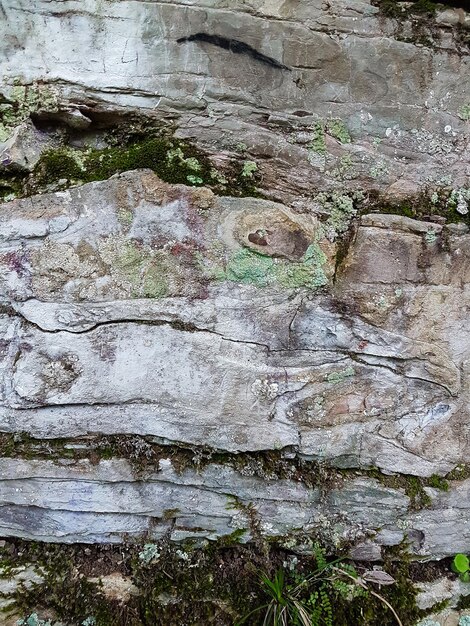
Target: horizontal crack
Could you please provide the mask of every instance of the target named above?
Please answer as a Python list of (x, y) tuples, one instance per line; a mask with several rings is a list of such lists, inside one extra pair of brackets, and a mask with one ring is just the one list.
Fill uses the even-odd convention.
[(186, 322), (180, 319), (174, 320), (157, 319), (153, 320), (145, 320), (133, 318), (121, 318), (99, 322), (88, 328), (81, 330), (70, 330), (66, 328), (56, 329), (46, 329), (37, 323), (32, 321), (17, 309), (10, 307), (9, 315), (15, 314), (19, 317), (27, 324), (32, 326), (41, 332), (51, 334), (65, 333), (77, 335), (86, 334), (94, 331), (103, 326), (110, 326), (122, 324), (130, 324), (154, 326), (168, 326), (176, 330), (183, 332), (199, 332), (213, 334), (228, 342), (257, 346), (262, 348), (270, 352), (271, 348), (266, 344), (259, 342), (230, 338), (212, 329), (197, 326), (190, 322)]

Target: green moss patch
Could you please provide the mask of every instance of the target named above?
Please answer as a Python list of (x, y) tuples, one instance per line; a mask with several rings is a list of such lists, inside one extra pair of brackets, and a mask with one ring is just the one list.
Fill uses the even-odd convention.
[(423, 15), (434, 16), (439, 6), (443, 6), (429, 0), (416, 0), (406, 4), (397, 0), (376, 0), (375, 5), (379, 7), (382, 14), (388, 17), (399, 18), (405, 18), (414, 15)]
[(109, 131), (105, 137), (109, 145), (104, 148), (75, 148), (65, 144), (61, 147), (47, 150), (42, 154), (32, 173), (7, 173), (0, 182), (0, 199), (6, 200), (51, 191), (63, 190), (72, 185), (82, 184), (106, 179), (118, 173), (138, 169), (151, 169), (163, 180), (172, 184), (185, 184), (191, 186), (210, 186), (214, 192), (222, 195), (243, 196), (261, 196), (256, 187), (260, 180), (257, 164), (253, 161), (233, 160), (222, 172), (217, 169), (206, 154), (188, 142), (173, 137), (170, 128), (145, 127), (141, 132), (129, 132), (127, 138), (122, 128)]
[(446, 223), (457, 223), (461, 222), (470, 224), (470, 189), (466, 188), (450, 189), (452, 188), (443, 188), (428, 194), (422, 194), (409, 198), (406, 202), (398, 203), (384, 203), (380, 197), (374, 198), (370, 198), (368, 204), (363, 209), (363, 213), (375, 212), (398, 215), (424, 221), (433, 221), (435, 217), (441, 217), (445, 218)]
[[(56, 619), (69, 624), (95, 624), (99, 626), (167, 626), (171, 624), (232, 626), (245, 616), (268, 601), (265, 586), (261, 584), (261, 573), (271, 580), (281, 569), (287, 590), (300, 587), (300, 597), (306, 606), (314, 607), (319, 598), (314, 592), (322, 592), (321, 604), (329, 610), (321, 612), (327, 622), (319, 621), (317, 625), (330, 624), (337, 626), (395, 626), (395, 619), (383, 601), (366, 591), (359, 593), (347, 593), (350, 579), (331, 581), (324, 577), (318, 583), (308, 584), (310, 574), (337, 561), (337, 555), (328, 555), (311, 540), (309, 552), (299, 555), (275, 543), (256, 542), (239, 544), (240, 535), (236, 530), (232, 542), (215, 542), (201, 547), (189, 542), (177, 545), (165, 539), (159, 541), (111, 546), (45, 544), (18, 540), (9, 541), (0, 551), (0, 576), (7, 578), (19, 567), (33, 565), (44, 577), (43, 582), (21, 587), (12, 597), (17, 614), (27, 616), (34, 612), (39, 616), (51, 611)], [(396, 581), (394, 585), (379, 588), (380, 594), (394, 607), (404, 626), (412, 626), (423, 614), (416, 606), (416, 590), (411, 580), (409, 566), (405, 557), (395, 551), (386, 556), (384, 568)], [(131, 581), (137, 592), (124, 601), (107, 597), (99, 582), (91, 581), (115, 572)], [(356, 565), (343, 559), (341, 567), (357, 575), (366, 570), (368, 565)], [(243, 623), (254, 626), (263, 624), (264, 612), (260, 611)]]

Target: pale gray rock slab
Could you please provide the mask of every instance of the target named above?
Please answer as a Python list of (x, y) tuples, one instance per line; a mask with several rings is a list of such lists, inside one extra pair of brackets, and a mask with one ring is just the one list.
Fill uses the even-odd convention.
[(421, 610), (429, 609), (440, 602), (447, 601), (450, 607), (456, 607), (460, 598), (470, 595), (470, 589), (467, 583), (464, 583), (458, 579), (454, 580), (444, 577), (430, 582), (418, 583), (419, 592), (417, 596), (417, 605)]
[(208, 297), (200, 301), (189, 298), (167, 298), (163, 301), (151, 299), (118, 300), (102, 303), (75, 303), (71, 304), (51, 302), (44, 302), (34, 299), (11, 304), (22, 317), (46, 331), (61, 330), (78, 333), (90, 330), (101, 324), (126, 320), (145, 321), (180, 322), (193, 325), (199, 329), (215, 333), (227, 339), (265, 345), (271, 350), (288, 349), (290, 341), (288, 320), (293, 319), (300, 305), (301, 299), (299, 295), (276, 293), (263, 293), (253, 286), (223, 285), (208, 288)]
[[(262, 532), (268, 536), (290, 533), (302, 527), (315, 529), (329, 539), (343, 537), (358, 538), (357, 558), (370, 558), (371, 550), (378, 559), (380, 546), (398, 545), (406, 535), (418, 556), (442, 558), (463, 550), (468, 540), (468, 502), (461, 494), (462, 485), (452, 482), (450, 491), (441, 495), (432, 489), (432, 508), (409, 512), (409, 499), (402, 490), (384, 486), (377, 481), (366, 477), (348, 478), (324, 491), (318, 488), (310, 489), (294, 481), (245, 476), (236, 470), (217, 464), (210, 464), (198, 472), (189, 468), (177, 473), (169, 460), (161, 459), (159, 471), (150, 469), (138, 476), (126, 460), (115, 459), (92, 464), (88, 461), (72, 462), (53, 462), (41, 460), (0, 459), (1, 482), (0, 527), (3, 535), (69, 542), (117, 542), (149, 532), (150, 538), (157, 539), (171, 528), (173, 538), (216, 538), (239, 528), (249, 529), (249, 517), (241, 505), (249, 505), (256, 510)], [(452, 503), (459, 497), (462, 504), (458, 510)], [(364, 552), (364, 537), (368, 537), (369, 549)]]
[[(269, 254), (282, 254), (295, 264), (299, 246), (317, 235), (318, 218), (296, 213), (282, 204), (256, 199), (215, 198), (210, 190), (168, 186), (149, 171), (137, 171), (62, 192), (7, 203), (0, 218), (3, 237), (4, 293), (7, 314), (2, 321), (4, 344), (1, 427), (6, 432), (25, 430), (38, 438), (71, 437), (89, 434), (134, 434), (154, 436), (161, 442), (206, 445), (231, 452), (295, 447), (302, 456), (342, 467), (378, 467), (387, 472), (400, 471), (416, 475), (444, 474), (465, 458), (466, 388), (461, 388), (469, 354), (470, 336), (462, 322), (470, 292), (455, 288), (467, 279), (467, 234), (450, 235), (445, 253), (427, 238), (430, 227), (434, 237), (442, 236), (435, 226), (394, 216), (366, 215), (335, 283), (333, 296), (273, 285), (245, 284), (236, 274), (211, 282), (193, 265), (183, 265), (169, 279), (170, 293), (159, 293), (153, 266), (153, 237), (158, 234), (161, 255), (175, 245), (184, 247), (188, 233), (207, 249), (207, 262), (220, 270), (246, 248), (259, 252), (247, 237), (261, 225), (277, 223), (279, 230), (269, 243)], [(127, 263), (150, 272), (148, 279), (157, 292), (141, 297), (147, 278), (129, 273)], [(395, 260), (405, 263), (420, 282), (404, 278)], [(151, 261), (142, 256), (142, 241)], [(223, 265), (216, 260), (223, 246)]]
[[(314, 198), (319, 191), (373, 190), (404, 206), (420, 194), (469, 186), (468, 104), (469, 58), (454, 34), (470, 20), (465, 11), (439, 11), (433, 48), (416, 44), (410, 20), (401, 24), (401, 42), (396, 36), (397, 20), (386, 19), (366, 0), (235, 1), (183, 0), (100, 2), (96, 0), (5, 0), (0, 25), (0, 67), (5, 98), (13, 97), (18, 82), (50, 91), (57, 105), (53, 113), (30, 111), (43, 119), (85, 131), (97, 116), (136, 114), (174, 125), (176, 137), (191, 140), (219, 164), (254, 160), (261, 190), (276, 200), (216, 197), (209, 189), (167, 185), (149, 171), (129, 172), (104, 181), (5, 203), (0, 210), (0, 431), (13, 434), (23, 431), (39, 439), (110, 435), (141, 435), (164, 444), (203, 446), (231, 453), (279, 450), (340, 468), (371, 468), (417, 476), (443, 475), (468, 459), (470, 332), (466, 323), (470, 301), (470, 237), (467, 229), (375, 213), (361, 217), (345, 259), (335, 268), (336, 246), (322, 235), (321, 222), (329, 215)], [(142, 477), (124, 460), (70, 463), (0, 458), (0, 534), (47, 541), (116, 542), (143, 538), (214, 539), (250, 525), (243, 507), (228, 508), (236, 500), (256, 508), (264, 534), (271, 536), (303, 530), (322, 531), (330, 541), (359, 541), (357, 555), (378, 557), (382, 545), (396, 545), (407, 536), (416, 555), (437, 559), (469, 548), (468, 481), (453, 484), (446, 494), (429, 489), (431, 507), (411, 513), (408, 495), (365, 477), (348, 478), (336, 485), (308, 488), (299, 481), (261, 479), (219, 464), (177, 473), (168, 460)], [(31, 169), (50, 140), (34, 130), (26, 118), (2, 147), (9, 166)], [(307, 269), (301, 259), (311, 245), (322, 262), (317, 285), (298, 283)], [(201, 32), (244, 42), (254, 53), (236, 54), (233, 45), (218, 46)], [(319, 131), (325, 142), (317, 154), (314, 140)]]
[[(211, 538), (230, 533), (237, 527), (249, 528), (249, 516), (237, 502), (255, 507), (265, 535), (284, 534), (313, 523), (317, 519), (328, 517), (342, 521), (344, 532), (351, 532), (351, 528), (372, 528), (381, 525), (386, 516), (389, 521), (404, 513), (409, 499), (399, 492), (380, 486), (377, 482), (358, 479), (346, 482), (343, 489), (333, 490), (327, 500), (322, 500), (318, 489), (311, 490), (293, 481), (244, 476), (234, 470), (218, 465), (210, 465), (199, 473), (189, 469), (177, 474), (168, 461), (162, 462), (160, 472), (147, 474), (145, 481), (135, 476), (127, 462), (118, 460), (104, 461), (95, 466), (86, 461), (78, 464), (58, 464), (46, 461), (11, 460), (8, 479), (0, 481), (1, 500), (3, 504), (0, 508), (0, 526), (4, 535), (15, 535), (48, 539), (52, 533), (62, 540), (75, 542), (81, 534), (85, 543), (99, 540), (106, 527), (111, 541), (127, 533), (132, 537), (147, 528), (150, 518), (158, 518), (166, 528), (172, 517), (175, 532)], [(157, 523), (153, 534), (162, 532)], [(365, 518), (365, 509), (369, 511), (369, 519)]]
[(0, 144), (0, 172), (16, 171), (21, 170), (32, 171), (44, 151), (55, 147), (58, 144), (47, 134), (38, 130), (30, 123), (25, 122), (16, 127), (13, 134), (4, 142)]
[(67, 407), (53, 406), (35, 409), (8, 409), (2, 410), (0, 421), (2, 431), (12, 433), (27, 430), (33, 437), (48, 439), (85, 436), (89, 434), (116, 435), (114, 434), (151, 436), (161, 443), (170, 444), (177, 442), (190, 445), (206, 445), (212, 448), (232, 452), (242, 452), (283, 448), (298, 445), (298, 431), (290, 422), (280, 423), (264, 418), (261, 422), (251, 419), (244, 423), (240, 418), (236, 423), (223, 421), (206, 413), (201, 417), (201, 422), (190, 421), (173, 408), (146, 404), (131, 404), (133, 405)]
[(125, 514), (121, 515), (111, 514), (101, 514), (18, 506), (10, 505), (0, 507), (0, 530), (3, 536), (11, 536), (26, 539), (33, 539), (47, 542), (80, 543), (120, 543), (129, 538), (141, 538), (145, 535), (152, 539), (158, 539), (168, 532), (171, 522), (160, 523), (152, 518), (139, 515)]
[[(294, 151), (288, 159), (263, 154), (265, 142), (259, 141), (252, 152), (260, 162), (264, 187), (271, 190), (276, 180), (279, 192), (291, 197), (323, 185), (340, 188), (372, 184), (383, 190), (394, 188), (397, 197), (408, 183), (423, 191), (430, 181), (437, 183), (446, 171), (453, 187), (465, 185), (468, 131), (459, 111), (468, 104), (468, 55), (455, 39), (449, 25), (457, 20), (462, 27), (470, 20), (465, 12), (441, 11), (433, 48), (420, 46), (410, 20), (403, 24), (401, 33), (408, 41), (396, 40), (397, 20), (384, 18), (368, 1), (337, 2), (333, 5), (303, 1), (291, 6), (283, 2), (219, 3), (157, 2), (118, 2), (103, 6), (96, 0), (88, 0), (84, 8), (73, 3), (39, 1), (32, 9), (27, 0), (6, 3), (2, 23), (1, 69), (7, 92), (19, 77), (25, 83), (43, 82), (59, 92), (63, 110), (93, 106), (105, 111), (118, 108), (148, 112), (163, 120), (169, 114), (176, 119), (180, 132), (207, 146), (213, 140), (205, 130), (212, 124), (220, 138), (225, 133), (219, 123), (228, 113), (240, 126), (238, 141), (246, 143), (242, 126), (250, 117), (260, 136), (266, 130), (262, 112), (277, 116), (287, 115), (294, 135), (307, 112), (317, 120), (343, 119), (353, 137), (353, 165), (344, 181), (337, 171), (340, 157), (347, 154), (335, 139), (325, 168), (310, 162), (307, 147), (303, 147), (301, 160)], [(199, 33), (212, 34), (242, 42), (274, 62), (236, 53), (203, 40), (177, 41)], [(201, 113), (206, 123), (194, 125), (194, 113)], [(279, 128), (272, 130), (279, 143), (286, 140)], [(63, 43), (57, 55), (58, 32)], [(270, 141), (270, 149), (275, 151), (276, 141)]]

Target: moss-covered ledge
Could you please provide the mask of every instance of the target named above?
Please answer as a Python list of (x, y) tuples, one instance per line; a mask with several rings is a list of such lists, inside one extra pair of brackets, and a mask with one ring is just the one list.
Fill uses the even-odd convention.
[[(165, 539), (155, 543), (130, 543), (119, 546), (91, 546), (35, 543), (17, 539), (2, 541), (0, 551), (0, 590), (4, 581), (12, 581), (9, 592), (1, 599), (5, 620), (9, 614), (24, 619), (34, 614), (40, 619), (59, 620), (66, 625), (107, 626), (166, 626), (170, 624), (198, 625), (212, 623), (222, 626), (234, 625), (244, 616), (269, 601), (260, 578), (262, 572), (271, 580), (277, 571), (283, 571), (287, 585), (304, 585), (306, 602), (310, 596), (311, 607), (320, 600), (308, 595), (319, 590), (324, 597), (318, 606), (326, 607), (326, 612), (318, 611), (323, 620), (314, 623), (338, 626), (394, 626), (398, 623), (383, 599), (394, 608), (403, 626), (412, 626), (432, 611), (443, 606), (422, 610), (416, 604), (419, 583), (450, 575), (447, 562), (435, 563), (411, 563), (401, 547), (388, 551), (382, 568), (396, 582), (384, 588), (370, 582), (362, 593), (349, 593), (346, 578), (341, 584), (325, 582), (311, 586), (308, 582), (310, 575), (318, 568), (333, 562), (360, 577), (373, 568), (371, 563), (355, 563), (347, 559), (346, 552), (329, 554), (311, 539), (309, 551), (298, 555), (276, 541), (267, 542), (258, 536), (251, 544), (239, 543), (239, 537), (235, 535), (211, 544), (187, 543), (176, 545)], [(246, 623), (255, 626), (262, 623), (264, 611), (252, 615)], [(381, 599), (368, 590), (379, 592)]]
[(458, 481), (469, 477), (468, 469), (458, 466), (446, 478), (435, 474), (429, 477), (421, 477), (398, 473), (392, 475), (382, 473), (378, 468), (362, 469), (339, 469), (327, 463), (305, 460), (291, 449), (236, 453), (222, 452), (209, 447), (180, 445), (162, 445), (147, 437), (132, 435), (97, 436), (69, 439), (36, 439), (25, 433), (0, 433), (0, 458), (15, 458), (29, 460), (51, 460), (59, 464), (64, 461), (79, 463), (86, 459), (92, 464), (99, 464), (101, 460), (126, 459), (130, 464), (137, 480), (159, 471), (161, 460), (170, 460), (175, 471), (180, 474), (189, 469), (199, 472), (212, 464), (228, 466), (243, 476), (252, 476), (268, 480), (291, 480), (302, 484), (309, 488), (319, 487), (326, 491), (353, 477), (362, 477), (374, 479), (384, 486), (392, 489), (403, 490), (410, 500), (410, 509), (415, 511), (431, 506), (432, 499), (425, 487), (448, 492), (452, 480)]

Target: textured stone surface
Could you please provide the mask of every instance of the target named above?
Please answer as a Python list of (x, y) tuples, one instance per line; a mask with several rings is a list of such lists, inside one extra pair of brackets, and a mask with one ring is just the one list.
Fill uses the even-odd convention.
[[(334, 283), (333, 244), (326, 239), (316, 216), (296, 215), (286, 207), (263, 200), (218, 198), (206, 190), (163, 184), (152, 172), (138, 171), (54, 194), (4, 204), (1, 217), (4, 311), (2, 432), (26, 431), (37, 439), (97, 434), (154, 436), (161, 442), (203, 446), (231, 452), (280, 449), (345, 468), (371, 468), (422, 476), (445, 473), (467, 458), (468, 391), (466, 370), (470, 343), (463, 319), (468, 303), (468, 234), (454, 234), (445, 227), (394, 216), (365, 215)], [(268, 535), (324, 526), (326, 534), (359, 539), (379, 529), (378, 544), (398, 544), (406, 533), (417, 537), (415, 552), (438, 557), (464, 549), (470, 538), (467, 521), (467, 482), (454, 483), (448, 493), (430, 489), (430, 509), (410, 513), (409, 500), (400, 490), (383, 487), (368, 478), (352, 479), (325, 494), (296, 483), (247, 478), (235, 470), (214, 465), (199, 474), (189, 470), (178, 476), (168, 464), (142, 484), (123, 461), (102, 462), (96, 466), (4, 459), (1, 488), (2, 533), (52, 540), (113, 541), (147, 531), (159, 537), (171, 527), (174, 538), (228, 534), (239, 525), (240, 514), (227, 511), (228, 495), (255, 505)], [(271, 245), (261, 256), (249, 235), (269, 228)], [(178, 509), (174, 527), (164, 511)], [(316, 250), (310, 264), (306, 250)], [(318, 271), (325, 280), (314, 283)]]
[[(428, 486), (469, 459), (470, 236), (467, 223), (447, 224), (469, 213), (469, 57), (464, 35), (468, 16), (463, 10), (441, 10), (435, 18), (388, 19), (366, 0), (299, 0), (112, 2), (93, 0), (4, 0), (0, 5), (1, 143), (2, 180), (16, 170), (31, 171), (45, 147), (60, 144), (90, 150), (121, 138), (104, 132), (126, 123), (131, 138), (145, 127), (143, 120), (159, 121), (169, 137), (191, 140), (220, 178), (237, 164), (239, 184), (250, 182), (250, 197), (217, 196), (198, 176), (187, 177), (192, 186), (166, 184), (151, 170), (126, 171), (106, 180), (65, 189), (71, 180), (47, 181), (46, 192), (0, 205), (0, 434), (45, 440), (138, 435), (154, 443), (194, 450), (194, 466), (179, 472), (171, 453), (143, 475), (125, 458), (79, 460), (35, 458), (34, 445), (17, 459), (8, 448), (0, 459), (0, 534), (49, 541), (116, 542), (147, 537), (214, 538), (251, 526), (248, 511), (253, 506), (265, 535), (319, 534), (335, 545), (347, 540), (357, 558), (380, 559), (382, 546), (397, 545), (406, 537), (414, 554), (431, 559), (469, 550), (469, 478), (450, 481), (448, 492)], [(276, 450), (286, 467), (298, 460), (326, 475), (313, 489), (306, 480), (263, 475), (224, 462), (229, 454), (258, 459)], [(419, 195), (430, 213), (424, 221), (373, 211), (393, 209), (406, 214)], [(419, 509), (411, 496), (418, 483), (428, 501)], [(197, 461), (209, 452), (215, 456), (196, 472)], [(329, 476), (328, 465), (343, 471)]]
[[(416, 30), (411, 20), (400, 25), (393, 19), (386, 19), (366, 0), (340, 0), (331, 5), (317, 0), (232, 2), (219, 1), (195, 2), (100, 2), (96, 0), (38, 1), (32, 8), (29, 0), (9, 0), (2, 3), (1, 44), (2, 71), (7, 95), (15, 82), (49, 84), (65, 102), (63, 108), (83, 109), (84, 115), (120, 108), (145, 111), (161, 119), (169, 115), (177, 119), (178, 135), (193, 138), (223, 161), (242, 144), (259, 164), (264, 189), (278, 198), (292, 200), (314, 188), (370, 187), (388, 191), (393, 197), (420, 191), (430, 186), (459, 188), (468, 183), (468, 130), (465, 119), (470, 102), (467, 87), (469, 80), (468, 48), (453, 39), (458, 30), (449, 30), (450, 11), (442, 12), (432, 27), (441, 26), (436, 34), (427, 24)], [(274, 62), (245, 53), (236, 53), (199, 38), (177, 42), (200, 33), (241, 42)], [(327, 126), (320, 146), (314, 144), (316, 123)], [(458, 12), (458, 23), (465, 21), (464, 11)], [(435, 47), (422, 47), (423, 38)]]
[[(303, 246), (317, 248), (318, 262), (283, 258), (283, 247), (292, 244), (279, 222), (277, 251), (260, 256), (247, 237), (263, 228), (268, 216), (289, 214), (283, 206), (257, 200), (211, 198), (211, 207), (197, 212), (202, 190), (172, 189), (148, 172), (136, 172), (50, 196), (36, 197), (7, 204), (2, 214), (4, 295), (18, 315), (4, 315), (6, 350), (2, 426), (5, 431), (27, 430), (36, 437), (66, 437), (89, 433), (153, 435), (169, 441), (203, 444), (230, 451), (296, 447), (301, 455), (350, 467), (377, 467), (420, 475), (446, 472), (465, 459), (466, 387), (461, 378), (467, 357), (468, 331), (459, 321), (468, 301), (466, 288), (469, 236), (446, 234), (446, 250), (441, 248), (442, 228), (410, 220), (402, 223), (395, 217), (365, 217), (330, 296), (313, 283), (318, 272), (330, 282), (333, 269), (327, 255), (333, 244), (318, 238), (315, 219), (301, 216), (294, 232)], [(131, 204), (132, 197), (136, 205), (124, 224), (118, 220)], [(427, 244), (427, 232), (435, 233), (436, 240)]]

